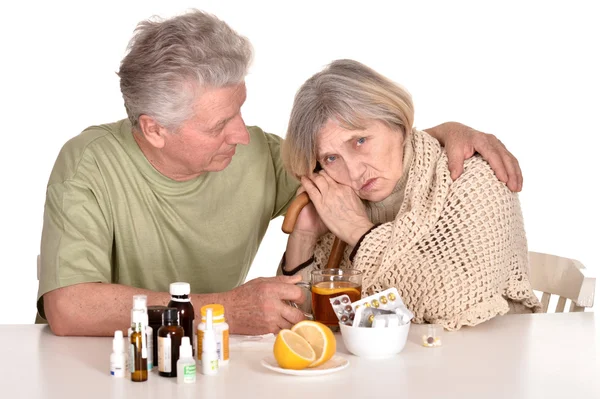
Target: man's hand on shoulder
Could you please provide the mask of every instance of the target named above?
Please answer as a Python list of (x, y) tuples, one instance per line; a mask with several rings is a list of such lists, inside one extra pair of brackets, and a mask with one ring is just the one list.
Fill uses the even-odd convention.
[(478, 131), (467, 126), (456, 122), (447, 122), (426, 130), (425, 131), (437, 139), (445, 147), (452, 179), (455, 180), (462, 174), (464, 161), (472, 156), (477, 152), (488, 162), (498, 179), (506, 184), (511, 191), (518, 192), (522, 190), (523, 178), (518, 160), (508, 151), (504, 145), (496, 136)]

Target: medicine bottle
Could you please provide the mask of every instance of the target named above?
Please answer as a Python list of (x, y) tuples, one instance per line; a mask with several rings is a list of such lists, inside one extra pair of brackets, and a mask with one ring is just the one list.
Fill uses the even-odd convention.
[[(202, 351), (201, 360), (201, 372), (205, 375), (215, 375), (218, 373), (219, 365), (219, 358), (217, 350), (216, 335), (212, 325), (212, 309), (208, 308), (206, 316), (206, 327), (203, 331)], [(200, 348), (198, 350), (200, 353)]]
[(129, 361), (131, 377), (132, 381), (140, 382), (147, 381), (148, 377), (148, 370), (147, 359), (148, 355), (145, 328), (143, 323), (144, 317), (144, 313), (140, 310), (132, 310), (132, 333), (130, 337), (130, 342)]
[(180, 347), (180, 357), (177, 363), (177, 383), (179, 384), (196, 383), (196, 362), (192, 354), (192, 347), (188, 337), (184, 336)]
[(160, 376), (169, 377), (177, 377), (177, 362), (179, 359), (179, 352), (182, 339), (184, 335), (184, 329), (179, 324), (177, 308), (167, 308), (163, 314), (163, 325), (158, 332), (158, 367)]
[(110, 375), (114, 377), (120, 378), (125, 377), (126, 365), (126, 358), (124, 350), (124, 345), (123, 332), (120, 330), (116, 330), (114, 334), (113, 343), (113, 351), (110, 356)]
[(194, 309), (189, 296), (190, 292), (190, 284), (183, 282), (170, 283), (169, 291), (171, 295), (171, 299), (167, 306), (170, 308), (176, 308), (179, 314), (179, 324), (184, 330), (184, 335), (190, 337), (190, 342), (194, 342), (194, 317), (195, 319)]
[[(133, 296), (133, 306), (132, 311), (139, 311), (143, 313), (142, 319), (142, 323), (144, 327), (144, 331), (146, 332), (146, 342), (148, 353), (147, 362), (148, 370), (152, 370), (156, 366), (155, 362), (155, 358), (154, 354), (155, 350), (154, 348), (156, 340), (157, 339), (153, 338), (154, 334), (153, 330), (149, 323), (147, 307), (147, 296), (142, 294)], [(132, 332), (132, 328), (128, 328), (128, 337), (130, 340)]]
[(149, 327), (152, 328), (153, 350), (152, 356), (153, 362), (153, 366), (156, 367), (158, 366), (158, 331), (162, 324), (163, 317), (163, 313), (168, 307), (159, 305), (157, 306), (148, 306), (147, 310), (149, 322)]
[(223, 305), (219, 304), (210, 304), (202, 307), (201, 312), (202, 321), (198, 326), (197, 342), (198, 354), (197, 358), (201, 363), (201, 351), (202, 347), (203, 333), (206, 329), (206, 321), (207, 309), (212, 309), (212, 314), (213, 328), (215, 332), (218, 356), (219, 356), (219, 366), (223, 366), (229, 364), (229, 326), (225, 318)]

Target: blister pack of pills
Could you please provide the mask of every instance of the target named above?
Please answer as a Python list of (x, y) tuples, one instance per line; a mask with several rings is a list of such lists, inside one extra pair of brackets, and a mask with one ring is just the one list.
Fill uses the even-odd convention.
[(360, 306), (356, 311), (354, 320), (353, 327), (383, 327), (387, 326), (389, 319), (392, 318), (396, 320), (396, 324), (399, 325), (399, 318), (394, 311), (375, 308), (370, 307)]
[[(396, 317), (389, 315), (385, 317), (379, 317), (378, 320), (383, 320), (376, 323), (376, 326), (382, 326), (382, 324), (385, 320), (385, 326), (401, 325), (407, 324), (415, 316), (404, 304), (396, 288), (390, 288), (381, 292), (351, 303), (351, 306), (354, 310), (356, 312), (352, 326), (360, 326), (362, 316), (358, 317), (358, 313), (361, 308), (369, 309), (370, 308), (389, 311), (397, 316)], [(372, 325), (375, 317), (379, 315), (373, 313), (370, 325)]]
[(348, 295), (344, 294), (336, 297), (330, 298), (330, 302), (339, 321), (347, 325), (357, 327), (390, 327), (407, 324), (414, 316), (412, 312), (405, 306), (396, 288), (391, 288), (381, 292), (351, 303)]
[(351, 305), (351, 301), (347, 293), (339, 296), (330, 298), (330, 302), (335, 313), (339, 321), (347, 325), (351, 326), (355, 317), (355, 313), (353, 308)]

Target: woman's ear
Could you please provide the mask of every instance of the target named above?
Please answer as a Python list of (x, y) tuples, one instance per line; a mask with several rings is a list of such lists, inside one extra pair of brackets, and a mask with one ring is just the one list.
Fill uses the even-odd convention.
[(165, 144), (165, 135), (168, 134), (167, 130), (159, 124), (156, 120), (151, 117), (147, 115), (141, 115), (138, 120), (140, 130), (146, 141), (156, 148), (163, 148)]

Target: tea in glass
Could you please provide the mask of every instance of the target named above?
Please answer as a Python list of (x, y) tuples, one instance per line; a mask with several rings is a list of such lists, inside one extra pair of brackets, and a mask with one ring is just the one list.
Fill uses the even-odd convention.
[(312, 294), (312, 299), (313, 313), (315, 320), (329, 326), (338, 326), (338, 319), (331, 305), (330, 298), (339, 296), (345, 294), (349, 296), (351, 302), (357, 301), (361, 299), (361, 291), (362, 287), (356, 283), (347, 281), (323, 281), (313, 285), (311, 290)]
[(311, 271), (311, 282), (312, 312), (315, 320), (320, 322), (334, 329), (338, 327), (338, 319), (331, 305), (330, 298), (339, 296), (345, 294), (349, 296), (351, 303), (361, 299), (362, 283), (362, 271), (354, 269), (331, 268)]

